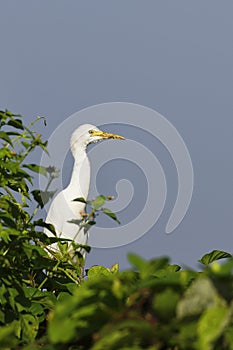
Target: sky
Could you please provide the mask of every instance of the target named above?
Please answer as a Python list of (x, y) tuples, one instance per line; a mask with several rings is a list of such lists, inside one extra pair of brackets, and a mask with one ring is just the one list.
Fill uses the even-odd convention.
[[(232, 136), (233, 120), (233, 67), (232, 23), (233, 1), (199, 0), (188, 2), (184, 0), (157, 1), (121, 0), (113, 2), (103, 0), (95, 1), (54, 0), (49, 2), (30, 0), (1, 1), (0, 41), (1, 46), (0, 71), (1, 75), (0, 94), (0, 108), (22, 114), (28, 123), (38, 115), (46, 117), (47, 126), (38, 125), (38, 129), (46, 139), (75, 113), (89, 107), (103, 103), (120, 102), (140, 105), (157, 111), (173, 125), (182, 137), (191, 157), (194, 174), (194, 186), (192, 198), (188, 211), (179, 226), (169, 235), (165, 234), (165, 228), (175, 202), (177, 191), (177, 175), (174, 163), (166, 149), (157, 138), (141, 129), (123, 123), (123, 116), (113, 123), (111, 117), (105, 129), (119, 133), (145, 147), (156, 155), (166, 176), (168, 193), (164, 209), (155, 225), (140, 238), (128, 244), (113, 248), (93, 248), (87, 259), (87, 266), (98, 264), (109, 266), (119, 261), (121, 269), (128, 267), (127, 254), (132, 251), (148, 259), (168, 255), (172, 262), (187, 266), (195, 266), (198, 259), (205, 253), (215, 249), (232, 252), (233, 240), (233, 165), (232, 158), (233, 140)], [(99, 193), (117, 195), (117, 184), (121, 179), (125, 179), (125, 196), (130, 200), (127, 206), (117, 214), (123, 224), (137, 217), (145, 204), (148, 188), (146, 172), (128, 159), (114, 159), (101, 167), (95, 179)], [(64, 186), (68, 184), (72, 166), (71, 153), (66, 154), (62, 178)], [(100, 225), (112, 227), (107, 219), (100, 219)], [(40, 162), (40, 153), (34, 155), (34, 162)], [(148, 213), (154, 215), (153, 202)], [(90, 195), (94, 191), (92, 183)], [(95, 160), (89, 152), (91, 161)]]

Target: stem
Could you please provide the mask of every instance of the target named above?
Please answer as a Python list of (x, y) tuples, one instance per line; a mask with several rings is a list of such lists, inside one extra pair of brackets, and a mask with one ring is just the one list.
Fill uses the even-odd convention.
[(46, 277), (41, 283), (38, 287), (39, 290), (41, 290), (43, 286), (48, 280), (48, 276), (46, 276)]
[(79, 277), (78, 281), (71, 276), (67, 271), (61, 268), (58, 268), (58, 270), (62, 271), (67, 277), (71, 279), (74, 283), (79, 284), (80, 283), (80, 279)]
[(54, 178), (50, 176), (50, 177), (46, 186), (45, 190), (43, 191), (47, 191), (49, 188), (49, 187), (51, 184)]

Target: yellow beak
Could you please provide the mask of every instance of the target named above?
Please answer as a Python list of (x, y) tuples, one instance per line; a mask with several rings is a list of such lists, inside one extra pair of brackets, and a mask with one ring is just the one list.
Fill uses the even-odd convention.
[(98, 136), (104, 139), (119, 139), (123, 140), (125, 139), (124, 137), (119, 135), (106, 132), (102, 131), (92, 130), (91, 132), (92, 136)]

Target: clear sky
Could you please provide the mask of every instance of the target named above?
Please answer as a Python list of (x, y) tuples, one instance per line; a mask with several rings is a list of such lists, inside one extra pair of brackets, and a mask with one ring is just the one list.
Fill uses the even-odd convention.
[[(165, 255), (171, 256), (173, 262), (192, 266), (204, 253), (213, 249), (221, 249), (232, 252), (233, 240), (233, 170), (232, 152), (233, 146), (232, 130), (233, 126), (233, 49), (232, 40), (233, 24), (232, 20), (233, 6), (232, 1), (205, 0), (147, 1), (129, 0), (107, 1), (60, 1), (10, 0), (1, 2), (0, 41), (1, 45), (0, 66), (0, 108), (23, 114), (28, 121), (38, 115), (46, 116), (48, 127), (39, 129), (47, 139), (54, 130), (72, 114), (86, 107), (105, 102), (119, 101), (140, 104), (156, 110), (168, 119), (181, 134), (191, 155), (195, 177), (193, 197), (188, 212), (179, 227), (170, 235), (163, 233), (174, 203), (177, 189), (177, 174), (168, 153), (157, 140), (135, 128), (117, 125), (107, 128), (135, 140), (149, 148), (158, 158), (166, 175), (168, 186), (168, 195), (164, 211), (155, 226), (141, 238), (127, 245), (110, 249), (93, 249), (87, 264), (111, 265), (119, 260), (122, 268), (127, 266), (127, 252), (136, 252), (147, 258)], [(145, 200), (146, 179), (141, 170), (128, 161), (115, 160), (101, 169), (97, 179), (99, 193), (115, 194), (115, 184), (121, 177), (130, 180), (134, 189), (134, 196), (130, 204), (119, 216), (122, 221), (131, 220), (139, 214)], [(64, 184), (68, 183), (72, 164), (71, 156), (67, 155)], [(40, 161), (39, 154), (35, 161)]]

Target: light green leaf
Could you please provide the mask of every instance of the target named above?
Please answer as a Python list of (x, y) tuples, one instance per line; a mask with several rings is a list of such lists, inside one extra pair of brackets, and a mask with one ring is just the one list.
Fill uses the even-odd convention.
[[(215, 273), (214, 274), (221, 276), (231, 276), (233, 271), (233, 258), (231, 259), (230, 259), (226, 262), (224, 264), (216, 263), (218, 262), (213, 262), (211, 265), (211, 271)], [(229, 281), (230, 283), (230, 279), (229, 277)]]
[(108, 276), (112, 274), (110, 270), (111, 269), (106, 268), (102, 266), (95, 266), (91, 267), (88, 271), (88, 276), (89, 278), (99, 276)]
[(37, 334), (39, 326), (37, 318), (30, 314), (22, 314), (21, 312), (20, 317), (22, 332), (22, 337), (23, 341), (30, 342), (32, 342), (35, 338)]
[(180, 320), (186, 317), (190, 317), (199, 315), (205, 310), (216, 305), (219, 301), (219, 297), (217, 291), (214, 286), (210, 279), (201, 277), (201, 278), (196, 279), (186, 291), (183, 298), (180, 301), (177, 306), (177, 315)]
[(119, 264), (118, 263), (114, 263), (116, 264), (112, 265), (111, 270), (112, 273), (116, 273), (119, 272)]
[(215, 341), (220, 337), (229, 321), (229, 313), (227, 307), (221, 306), (216, 306), (216, 307), (206, 310), (203, 314), (198, 322), (197, 326), (198, 340), (198, 348), (201, 350), (211, 350), (215, 348), (214, 345)]
[(96, 210), (102, 206), (105, 202), (106, 201), (106, 197), (102, 195), (97, 196), (94, 200), (92, 200), (90, 201), (90, 205)]
[(4, 147), (0, 149), (0, 158), (3, 158), (7, 156), (7, 157), (11, 158), (12, 156), (12, 154), (10, 150), (8, 149), (10, 148)]
[(5, 350), (9, 349), (13, 349), (16, 348), (16, 344), (18, 343), (16, 336), (17, 332), (18, 334), (19, 326), (19, 322), (15, 320), (11, 323), (7, 325), (3, 326), (0, 327), (0, 340), (1, 348)]

